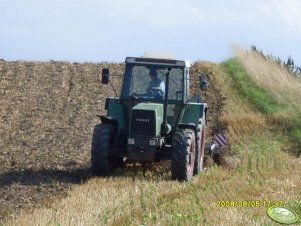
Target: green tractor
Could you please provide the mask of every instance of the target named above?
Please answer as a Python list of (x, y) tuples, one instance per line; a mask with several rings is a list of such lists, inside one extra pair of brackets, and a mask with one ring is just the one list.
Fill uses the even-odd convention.
[[(207, 103), (202, 102), (201, 96), (197, 94), (190, 96), (190, 79), (189, 75), (190, 65), (189, 61), (151, 57), (127, 57), (125, 61), (125, 70), (120, 97), (110, 97), (106, 99), (105, 106), (108, 114), (100, 116), (101, 124), (96, 125), (93, 134), (91, 153), (91, 168), (93, 175), (102, 176), (110, 176), (115, 168), (122, 167), (128, 162), (138, 162), (143, 164), (163, 160), (171, 160), (171, 169), (172, 179), (183, 181), (189, 181), (193, 175), (200, 173), (203, 169), (204, 165), (206, 124), (207, 114)], [(109, 69), (105, 68), (102, 71), (102, 84), (109, 84)], [(199, 81), (201, 90), (207, 90), (206, 76), (200, 76)]]

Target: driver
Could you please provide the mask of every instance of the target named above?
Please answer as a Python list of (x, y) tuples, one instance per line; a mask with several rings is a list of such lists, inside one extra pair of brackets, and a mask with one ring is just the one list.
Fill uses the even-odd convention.
[[(165, 82), (158, 78), (157, 73), (158, 72), (154, 69), (150, 69), (149, 74), (151, 79), (150, 83), (148, 87), (148, 92), (155, 92), (155, 95), (162, 95), (163, 98), (165, 94)], [(161, 89), (161, 93), (160, 91)]]

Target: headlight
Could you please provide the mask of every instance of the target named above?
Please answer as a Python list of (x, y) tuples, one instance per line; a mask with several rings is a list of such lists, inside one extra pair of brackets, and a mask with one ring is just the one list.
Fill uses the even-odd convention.
[(155, 146), (156, 144), (156, 140), (150, 139), (149, 142), (150, 147), (151, 146)]
[(128, 144), (132, 144), (131, 145), (135, 143), (135, 139), (131, 138), (128, 138)]

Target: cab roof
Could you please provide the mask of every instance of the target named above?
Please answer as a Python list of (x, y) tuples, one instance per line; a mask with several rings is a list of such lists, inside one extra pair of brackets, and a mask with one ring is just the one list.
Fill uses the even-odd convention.
[(170, 59), (158, 58), (140, 57), (126, 57), (125, 63), (141, 64), (160, 65), (170, 66), (187, 67), (191, 67), (190, 63), (189, 61)]

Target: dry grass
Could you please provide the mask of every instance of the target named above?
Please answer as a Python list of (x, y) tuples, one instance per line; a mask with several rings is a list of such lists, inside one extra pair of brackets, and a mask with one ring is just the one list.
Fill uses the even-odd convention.
[(161, 180), (157, 178), (143, 178), (140, 172), (135, 177), (127, 176), (118, 177), (107, 179), (92, 179), (83, 185), (74, 187), (66, 199), (53, 203), (48, 207), (44, 207), (36, 210), (32, 213), (24, 213), (5, 225), (172, 225), (176, 224), (187, 225), (254, 225), (271, 224), (265, 213), (267, 207), (232, 208), (216, 207), (218, 200), (259, 200), (263, 206), (263, 201), (282, 200), (287, 207), (296, 200), (300, 200), (301, 182), (301, 175), (294, 173), (301, 170), (300, 159), (296, 159), (282, 152), (275, 150), (269, 153), (251, 153), (244, 155), (242, 162), (236, 170), (229, 170), (213, 167), (189, 183), (183, 183)]
[[(254, 105), (259, 104), (262, 106), (266, 105), (268, 107), (267, 116), (269, 123), (279, 130), (278, 131), (286, 133), (290, 138), (294, 140), (296, 146), (292, 152), (300, 156), (301, 152), (301, 80), (292, 75), (286, 68), (269, 59), (266, 59), (256, 52), (251, 50), (246, 50), (236, 47), (234, 50), (237, 56), (236, 58), (244, 68), (256, 86), (262, 89), (266, 93), (264, 101), (260, 97), (259, 95), (248, 95), (252, 100)], [(260, 98), (257, 102), (256, 98)]]
[(256, 52), (252, 50), (246, 50), (238, 47), (234, 47), (234, 51), (238, 60), (243, 66), (252, 79), (261, 87), (262, 87), (266, 90), (282, 104), (286, 105), (292, 109), (288, 110), (293, 110), (297, 109), (301, 112), (300, 108), (301, 98), (301, 83), (299, 79), (291, 75), (289, 71), (275, 62), (271, 60), (266, 59), (261, 56)]
[(218, 119), (214, 120), (221, 124), (225, 125), (227, 131), (225, 132), (230, 144), (243, 143), (246, 138), (255, 134), (260, 135), (269, 133), (269, 127), (266, 122), (266, 118), (246, 101), (240, 94), (233, 84), (233, 79), (218, 65), (208, 62), (196, 62), (196, 68), (207, 73), (209, 76), (210, 91), (205, 95), (215, 95), (215, 98), (208, 98), (211, 100), (219, 100), (219, 104), (209, 102), (208, 104), (211, 111), (210, 114), (215, 114)]

